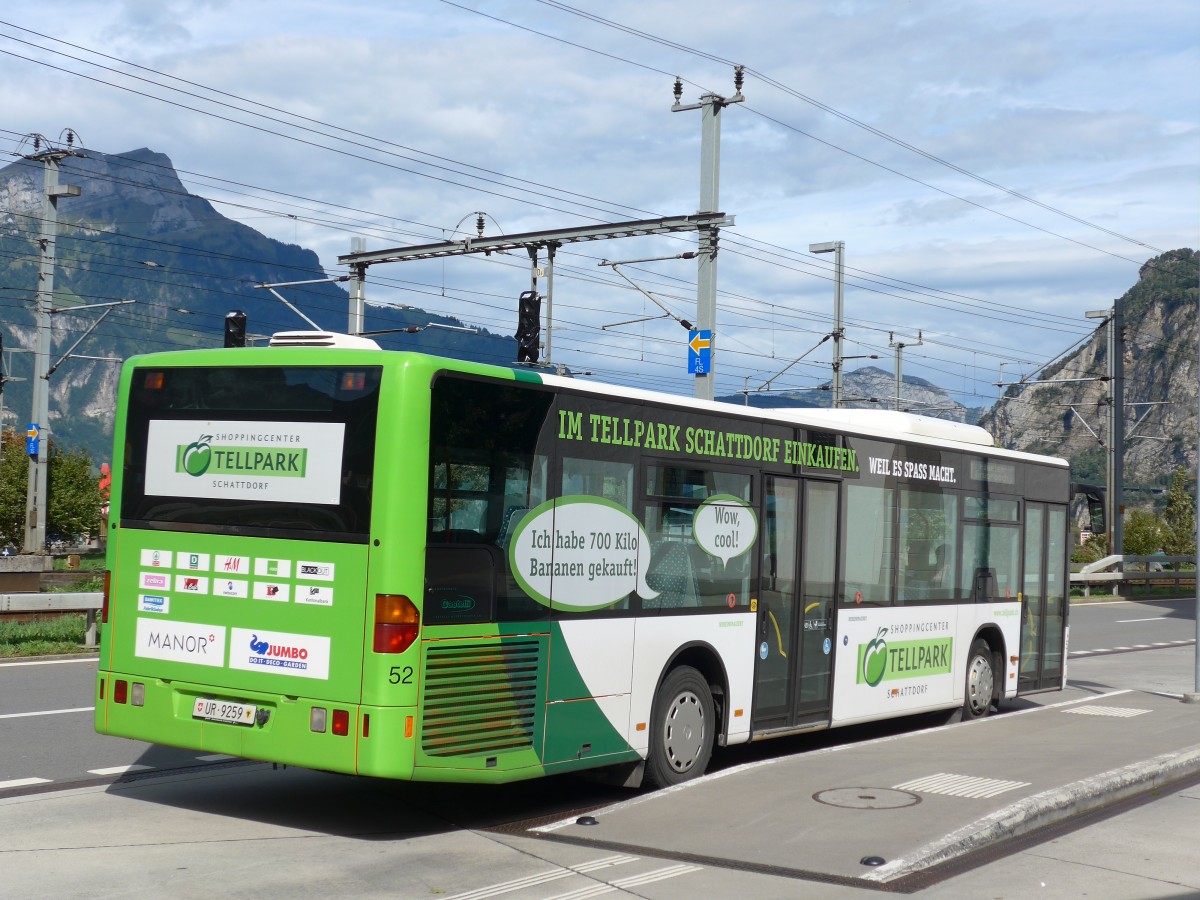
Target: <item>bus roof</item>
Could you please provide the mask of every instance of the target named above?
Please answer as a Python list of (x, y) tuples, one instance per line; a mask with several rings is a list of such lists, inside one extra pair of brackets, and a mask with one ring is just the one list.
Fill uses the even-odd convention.
[[(276, 333), (272, 338), (270, 348), (373, 350), (384, 356), (422, 356), (443, 362), (453, 369), (518, 372), (526, 380), (535, 380), (547, 385), (610, 397), (663, 403), (742, 418), (753, 418), (846, 432), (869, 438), (951, 446), (970, 451), (1052, 465), (1067, 466), (1067, 462), (1059, 458), (997, 447), (990, 433), (978, 426), (910, 413), (882, 409), (764, 408), (714, 401), (551, 374), (537, 366), (514, 365), (508, 366), (470, 362), (411, 351), (382, 350), (376, 342), (367, 338), (330, 332), (293, 331)], [(202, 353), (206, 355), (215, 351), (173, 351), (151, 355), (156, 361), (179, 354)]]

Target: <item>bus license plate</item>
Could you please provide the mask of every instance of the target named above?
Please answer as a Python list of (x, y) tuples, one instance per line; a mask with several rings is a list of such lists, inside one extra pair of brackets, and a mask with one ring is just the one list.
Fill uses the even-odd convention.
[(234, 703), (204, 698), (196, 698), (193, 709), (193, 718), (242, 725), (250, 725), (254, 724), (257, 708), (253, 705)]

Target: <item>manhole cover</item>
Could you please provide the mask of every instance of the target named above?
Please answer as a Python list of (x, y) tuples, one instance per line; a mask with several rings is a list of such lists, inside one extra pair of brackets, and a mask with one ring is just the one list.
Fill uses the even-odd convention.
[(814, 794), (813, 799), (822, 804), (838, 807), (856, 809), (894, 809), (920, 804), (921, 798), (916, 795), (905, 791), (864, 787), (847, 787), (822, 791)]

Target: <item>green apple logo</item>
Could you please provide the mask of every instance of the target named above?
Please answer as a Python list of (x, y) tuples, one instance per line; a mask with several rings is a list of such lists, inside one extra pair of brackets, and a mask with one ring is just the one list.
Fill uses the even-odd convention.
[(210, 463), (212, 452), (208, 442), (212, 439), (212, 435), (202, 435), (198, 440), (188, 445), (184, 450), (182, 463), (184, 470), (189, 474), (195, 477), (203, 475)]
[(867, 684), (873, 687), (878, 685), (882, 680), (885, 674), (887, 659), (887, 645), (883, 638), (888, 629), (884, 627), (880, 627), (875, 638), (868, 643), (863, 659), (862, 675)]

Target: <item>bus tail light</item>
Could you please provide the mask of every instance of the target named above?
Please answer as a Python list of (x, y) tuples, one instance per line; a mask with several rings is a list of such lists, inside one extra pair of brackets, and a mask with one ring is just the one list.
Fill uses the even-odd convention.
[(332, 726), (331, 730), (334, 735), (345, 736), (349, 735), (349, 711), (334, 708), (332, 718)]
[(111, 578), (111, 571), (106, 569), (103, 576), (102, 601), (101, 624), (107, 624), (109, 620), (110, 592)]
[(114, 684), (113, 701), (119, 704), (126, 704), (128, 697), (128, 682), (122, 679), (117, 679)]
[(420, 612), (408, 597), (403, 595), (376, 594), (373, 648), (376, 653), (401, 653), (408, 649), (415, 641), (419, 631)]

